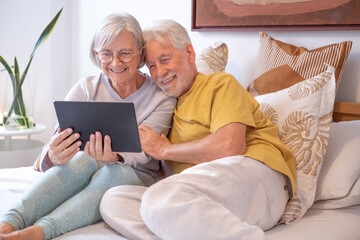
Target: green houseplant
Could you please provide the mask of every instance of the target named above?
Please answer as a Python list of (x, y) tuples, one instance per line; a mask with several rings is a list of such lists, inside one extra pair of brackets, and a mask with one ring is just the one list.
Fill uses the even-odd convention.
[(13, 99), (7, 113), (3, 117), (3, 124), (6, 128), (12, 120), (17, 123), (18, 129), (24, 129), (29, 128), (33, 126), (33, 122), (28, 117), (22, 91), (22, 86), (26, 77), (27, 73), (36, 51), (46, 40), (52, 31), (56, 24), (62, 12), (63, 8), (60, 9), (60, 10), (51, 21), (45, 28), (41, 34), (30, 56), (30, 58), (22, 74), (20, 74), (19, 64), (16, 57), (14, 57), (14, 64), (12, 67), (6, 62), (4, 58), (0, 55), (0, 63), (4, 66), (10, 77), (12, 85), (13, 95)]

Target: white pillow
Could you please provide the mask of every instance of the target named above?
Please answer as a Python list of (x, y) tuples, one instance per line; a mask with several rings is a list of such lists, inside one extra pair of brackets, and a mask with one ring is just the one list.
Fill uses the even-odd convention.
[(346, 207), (355, 205), (360, 204), (360, 176), (359, 179), (358, 177), (348, 193), (343, 197), (337, 199), (333, 199), (316, 201), (312, 207), (312, 208), (325, 209), (333, 209)]
[(360, 120), (356, 120), (354, 121), (350, 121), (334, 123), (331, 124), (329, 141), (328, 146), (324, 161), (318, 180), (315, 200), (339, 199), (340, 198), (347, 197), (355, 182), (360, 177)]
[(301, 218), (314, 201), (317, 180), (318, 176), (326, 150), (330, 130), (330, 126), (335, 95), (335, 69), (329, 65), (326, 71), (312, 78), (307, 79), (288, 88), (272, 93), (256, 96), (256, 100), (260, 103), (260, 110), (266, 114), (269, 119), (277, 125), (281, 139), (290, 149), (295, 157), (297, 186), (294, 197), (288, 203), (279, 223), (289, 223)]
[(196, 62), (197, 67), (198, 71), (205, 74), (209, 74), (217, 72), (224, 72), (227, 64), (228, 58), (228, 47), (225, 42), (217, 41), (212, 45), (207, 47), (202, 50), (200, 55), (197, 57)]

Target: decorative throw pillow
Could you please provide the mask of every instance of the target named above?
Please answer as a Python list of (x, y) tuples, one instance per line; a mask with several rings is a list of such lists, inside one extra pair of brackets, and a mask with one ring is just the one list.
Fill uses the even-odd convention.
[(291, 86), (294, 84), (317, 75), (326, 70), (326, 66), (324, 63), (331, 65), (335, 68), (335, 74), (336, 86), (339, 83), (343, 67), (352, 47), (352, 41), (346, 41), (321, 47), (311, 50), (309, 50), (303, 47), (299, 47), (276, 40), (264, 32), (260, 32), (260, 46), (257, 58), (257, 62), (254, 79), (249, 85), (248, 90), (253, 96), (274, 92)]
[(339, 122), (331, 124), (330, 135), (327, 152), (326, 153), (325, 158), (319, 177), (317, 185), (315, 200), (341, 199), (342, 198), (347, 197), (360, 175), (360, 120), (355, 120), (353, 121)]
[(228, 48), (227, 44), (220, 41), (218, 41), (214, 43), (214, 44), (203, 49), (199, 57), (197, 57), (196, 62), (197, 67), (199, 72), (206, 74), (208, 74), (216, 72), (224, 72), (227, 64), (228, 58)]
[(285, 89), (272, 93), (262, 95), (255, 97), (260, 104), (260, 110), (265, 113), (270, 120), (277, 125), (281, 139), (289, 148), (295, 157), (297, 186), (294, 197), (288, 203), (279, 223), (289, 223), (301, 218), (314, 201), (317, 179), (327, 147), (333, 108), (335, 97), (335, 69), (329, 65), (326, 71), (312, 78), (305, 80)]

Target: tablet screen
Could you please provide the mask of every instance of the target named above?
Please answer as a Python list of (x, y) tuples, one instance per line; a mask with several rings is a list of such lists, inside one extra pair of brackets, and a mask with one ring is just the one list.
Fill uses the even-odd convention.
[(79, 149), (83, 150), (86, 143), (89, 140), (90, 134), (100, 131), (103, 137), (108, 134), (111, 138), (112, 152), (142, 152), (139, 136), (134, 104), (131, 102), (91, 102), (69, 101), (55, 101), (54, 104), (59, 124), (61, 130), (65, 130), (67, 128), (72, 128), (76, 132), (80, 133), (80, 139), (83, 143)]

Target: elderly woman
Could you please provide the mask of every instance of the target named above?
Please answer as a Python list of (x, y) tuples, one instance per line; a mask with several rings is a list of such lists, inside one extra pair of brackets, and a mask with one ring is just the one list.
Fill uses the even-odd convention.
[[(82, 143), (77, 132), (73, 134), (71, 129), (62, 130), (58, 129), (50, 141), (44, 148), (40, 157), (40, 165), (41, 171), (46, 171), (39, 181), (34, 184), (13, 207), (0, 220), (0, 239), (51, 239), (72, 230), (89, 225), (101, 219), (99, 208), (99, 203), (105, 191), (114, 186), (121, 185), (135, 185), (148, 186), (155, 182), (155, 173), (159, 166), (159, 162), (142, 153), (120, 153), (111, 151), (110, 137), (105, 135), (103, 147), (101, 132), (97, 132), (90, 135), (83, 152), (79, 151), (79, 147)], [(177, 100), (167, 96), (156, 86), (148, 75), (138, 71), (144, 64), (144, 42), (140, 26), (136, 19), (128, 14), (122, 13), (109, 15), (95, 32), (90, 49), (92, 61), (103, 70), (99, 76), (86, 78), (80, 81), (72, 88), (65, 99), (71, 101), (134, 101), (138, 121), (138, 125), (149, 125), (159, 133), (167, 134), (170, 127), (172, 114)]]

